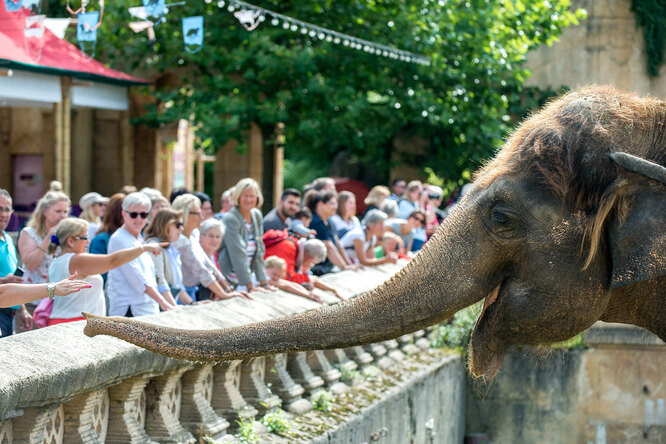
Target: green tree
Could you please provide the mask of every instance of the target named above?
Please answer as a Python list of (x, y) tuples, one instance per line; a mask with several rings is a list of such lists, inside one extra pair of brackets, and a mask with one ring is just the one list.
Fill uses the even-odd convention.
[[(551, 43), (563, 29), (584, 16), (584, 11), (570, 11), (570, 0), (413, 0), (371, 0), (255, 1), (259, 6), (336, 31), (427, 56), (433, 61), (430, 66), (407, 63), (352, 49), (271, 24), (270, 17), (252, 32), (245, 30), (228, 10), (229, 2), (188, 1), (186, 5), (172, 7), (166, 22), (156, 27), (157, 41), (151, 44), (144, 34), (136, 35), (126, 25), (131, 20), (126, 8), (137, 5), (125, 0), (115, 0), (106, 4), (104, 23), (99, 31), (97, 55), (115, 68), (146, 75), (167, 71), (179, 76), (179, 87), (158, 88), (154, 93), (157, 100), (140, 121), (153, 126), (185, 117), (197, 125), (198, 143), (211, 153), (231, 138), (239, 138), (253, 121), (261, 128), (267, 144), (272, 144), (275, 125), (284, 121), (287, 158), (296, 163), (301, 181), (326, 170), (337, 153), (345, 149), (378, 172), (384, 180), (392, 163), (393, 140), (398, 135), (423, 137), (430, 143), (427, 154), (398, 160), (428, 168), (453, 183), (490, 157), (510, 128), (509, 108), (529, 74), (523, 66), (527, 52), (538, 45)], [(180, 17), (203, 14), (205, 23), (205, 41), (202, 50), (194, 54), (184, 52)], [(57, 10), (65, 1), (52, 2), (50, 7)]]

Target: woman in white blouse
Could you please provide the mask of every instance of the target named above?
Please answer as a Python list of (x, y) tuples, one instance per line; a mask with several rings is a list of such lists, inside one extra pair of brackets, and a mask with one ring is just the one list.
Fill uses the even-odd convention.
[[(109, 302), (108, 315), (113, 316), (140, 316), (158, 313), (160, 309), (164, 311), (176, 308), (176, 302), (171, 295), (164, 295), (158, 292), (153, 261), (147, 255), (142, 255), (119, 267), (109, 271), (107, 282), (107, 294)], [(124, 223), (111, 237), (108, 244), (108, 253), (113, 253), (122, 249), (140, 247), (143, 243), (142, 230), (146, 224), (151, 206), (149, 198), (142, 193), (134, 192), (126, 196), (122, 205), (122, 215)]]
[(58, 252), (49, 269), (49, 280), (53, 282), (60, 281), (77, 272), (79, 279), (87, 282), (91, 285), (74, 295), (65, 298), (59, 296), (54, 299), (52, 312), (49, 320), (48, 325), (74, 321), (83, 319), (80, 313), (85, 312), (100, 315), (106, 315), (106, 310), (102, 279), (101, 274), (135, 259), (145, 252), (159, 254), (161, 247), (157, 244), (143, 245), (117, 251), (111, 254), (87, 254), (87, 248), (89, 244), (88, 231), (88, 222), (82, 219), (72, 218), (66, 218), (58, 224), (49, 246), (49, 253)]
[(337, 195), (338, 202), (338, 206), (335, 214), (329, 220), (339, 238), (342, 238), (345, 234), (353, 229), (361, 228), (361, 224), (359, 220), (356, 216), (356, 199), (354, 194), (348, 191), (342, 191)]

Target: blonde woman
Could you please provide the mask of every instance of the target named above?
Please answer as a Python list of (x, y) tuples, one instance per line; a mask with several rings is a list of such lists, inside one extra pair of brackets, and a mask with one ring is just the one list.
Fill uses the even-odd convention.
[(109, 198), (101, 196), (99, 193), (91, 192), (82, 196), (79, 202), (79, 206), (81, 207), (82, 211), (79, 217), (88, 222), (89, 229), (88, 234), (88, 238), (91, 239), (96, 235), (101, 225), (103, 215), (104, 215)]
[(51, 235), (55, 233), (56, 225), (68, 216), (71, 201), (67, 195), (59, 191), (49, 191), (39, 200), (35, 209), (25, 228), (20, 232), (18, 243), (18, 249), (28, 273), (24, 275), (25, 283), (30, 284), (44, 283), (48, 281), (48, 270), (54, 256), (47, 253)]
[(362, 215), (361, 218), (362, 221), (371, 210), (375, 209), (379, 209), (383, 203), (391, 194), (389, 189), (385, 186), (381, 185), (377, 185), (371, 189), (364, 202), (367, 206)]
[(189, 296), (193, 300), (199, 299), (199, 288), (206, 288), (214, 294), (213, 299), (226, 299), (237, 296), (248, 296), (235, 291), (214, 265), (208, 263), (205, 253), (202, 249), (199, 240), (199, 236), (193, 236), (194, 232), (199, 230), (201, 223), (201, 201), (194, 195), (188, 193), (176, 197), (172, 205), (174, 210), (182, 212), (183, 218), (183, 233), (173, 245), (178, 249), (182, 262), (183, 284)]
[(262, 238), (263, 234), (263, 217), (261, 212), (258, 208), (263, 204), (263, 196), (257, 182), (249, 177), (239, 181), (234, 187), (233, 197), (234, 207), (224, 215), (225, 234), (218, 258), (222, 272), (229, 281), (237, 285), (237, 289), (250, 291), (260, 287), (274, 289), (268, 282), (263, 259), (265, 248)]
[(49, 253), (55, 253), (57, 249), (57, 254), (49, 269), (49, 280), (53, 282), (61, 281), (69, 276), (77, 274), (79, 279), (88, 283), (89, 287), (83, 289), (75, 295), (66, 298), (59, 296), (54, 299), (52, 313), (47, 325), (83, 320), (81, 313), (86, 312), (104, 316), (106, 312), (106, 306), (103, 288), (103, 280), (101, 274), (132, 261), (146, 252), (159, 255), (163, 246), (168, 244), (158, 244), (142, 245), (117, 251), (111, 254), (87, 254), (87, 248), (89, 243), (88, 232), (88, 222), (84, 220), (75, 218), (67, 218), (58, 223), (49, 247)]

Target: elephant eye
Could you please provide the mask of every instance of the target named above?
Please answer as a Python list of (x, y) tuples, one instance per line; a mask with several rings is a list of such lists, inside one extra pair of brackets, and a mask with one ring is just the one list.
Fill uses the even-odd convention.
[(510, 237), (514, 237), (518, 235), (520, 224), (517, 216), (507, 209), (505, 205), (497, 205), (490, 211), (490, 228), (498, 236), (507, 238)]
[(508, 216), (504, 213), (500, 211), (493, 210), (492, 213), (492, 219), (493, 225), (500, 226), (504, 226), (508, 224), (509, 224), (510, 220), (509, 216)]

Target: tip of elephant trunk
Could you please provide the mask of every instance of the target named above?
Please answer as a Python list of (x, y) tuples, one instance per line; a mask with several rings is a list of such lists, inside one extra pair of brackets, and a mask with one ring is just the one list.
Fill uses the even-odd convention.
[(82, 314), (86, 321), (86, 325), (84, 328), (84, 334), (89, 337), (93, 337), (100, 334), (96, 325), (95, 324), (104, 317), (85, 312), (82, 313)]

